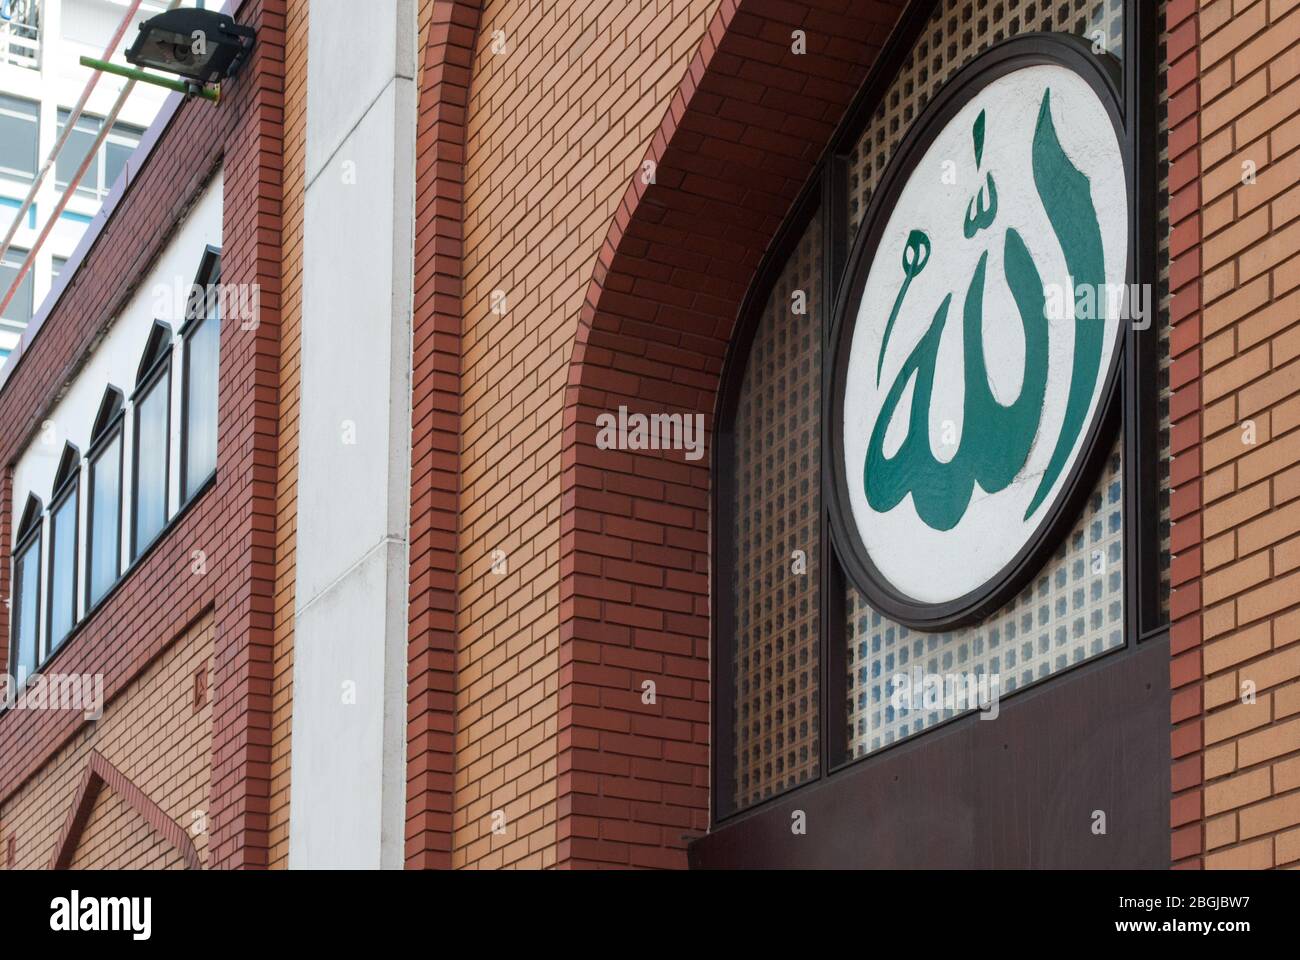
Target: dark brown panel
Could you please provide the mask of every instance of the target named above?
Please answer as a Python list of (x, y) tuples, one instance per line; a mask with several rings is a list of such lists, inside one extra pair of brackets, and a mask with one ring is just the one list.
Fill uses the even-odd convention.
[[(693, 868), (1167, 868), (1169, 864), (1168, 799), (1170, 787), (1168, 641), (1163, 637), (1081, 667), (1040, 687), (1004, 700), (996, 720), (967, 717), (878, 754), (730, 823), (692, 844), (688, 855)], [(792, 834), (792, 813), (805, 811), (807, 835)], [(1093, 835), (1093, 810), (1105, 811), (1106, 835)]]

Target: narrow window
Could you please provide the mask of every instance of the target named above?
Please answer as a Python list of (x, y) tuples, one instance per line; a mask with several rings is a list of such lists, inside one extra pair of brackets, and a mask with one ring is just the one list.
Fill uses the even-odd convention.
[(30, 496), (19, 530), (19, 538), (15, 553), (10, 664), (11, 675), (20, 682), (35, 671), (39, 662), (38, 649), (39, 627), (41, 535), (42, 507), (38, 498)]
[(121, 526), (122, 448), (122, 421), (123, 399), (121, 392), (111, 387), (106, 392), (93, 432), (89, 457), (87, 535), (87, 610), (93, 608), (115, 584), (120, 574), (121, 558), (120, 530)]
[(49, 567), (48, 649), (51, 654), (58, 649), (71, 631), (76, 621), (77, 533), (79, 497), (80, 454), (70, 443), (65, 449), (55, 481), (55, 490), (51, 503)]
[[(91, 148), (103, 122), (97, 118), (82, 113), (56, 159), (55, 172), (55, 186), (60, 192), (64, 191), (83, 162), (91, 156), (91, 161), (77, 187), (77, 193), (88, 196), (97, 196), (99, 192), (100, 168), (100, 157), (98, 153), (91, 155)], [(71, 112), (61, 108), (57, 114), (58, 136), (63, 134)]]
[(181, 471), (183, 500), (188, 502), (215, 473), (217, 465), (217, 420), (220, 320), (219, 302), (216, 293), (219, 280), (219, 253), (209, 249), (195, 283), (195, 296), (191, 298), (186, 328), (184, 332), (182, 423), (183, 437)]
[[(143, 131), (139, 128), (126, 124), (114, 124), (104, 141), (92, 156), (90, 150), (103, 125), (100, 118), (83, 113), (79, 118), (65, 146), (56, 160), (56, 189), (65, 189), (80, 166), (89, 156), (91, 160), (76, 190), (79, 195), (95, 198), (105, 197), (125, 168), (126, 162), (140, 141)], [(68, 109), (60, 109), (57, 114), (58, 136), (63, 134), (71, 114)]]
[(110, 133), (103, 146), (103, 173), (102, 192), (105, 196), (115, 185), (125, 167), (128, 160), (137, 147), (143, 134), (143, 129), (126, 124), (118, 123), (111, 128)]
[(141, 367), (141, 375), (135, 396), (132, 553), (133, 560), (152, 544), (167, 522), (168, 517), (167, 502), (170, 429), (170, 401), (171, 379), (170, 371), (171, 333), (166, 324), (156, 322)]

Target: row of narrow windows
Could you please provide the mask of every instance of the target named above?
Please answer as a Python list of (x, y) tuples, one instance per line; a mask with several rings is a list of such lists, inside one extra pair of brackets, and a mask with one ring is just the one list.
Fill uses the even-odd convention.
[[(130, 398), (110, 383), (99, 406), (85, 456), (71, 442), (65, 445), (46, 509), (36, 491), (30, 491), (15, 540), (9, 671), (19, 681), (36, 672), (60, 649), (79, 622), (85, 619), (160, 536), (172, 518), (203, 490), (216, 473), (220, 314), (215, 296), (194, 297), (178, 334), (164, 321), (155, 321), (146, 343)], [(169, 511), (172, 423), (180, 424), (180, 504)], [(205, 253), (194, 290), (214, 291), (219, 280), (220, 254), (213, 248)], [(172, 410), (172, 377), (181, 380), (180, 410)], [(84, 574), (79, 585), (80, 538), (84, 537)], [(123, 567), (123, 537), (127, 537), (128, 563)]]

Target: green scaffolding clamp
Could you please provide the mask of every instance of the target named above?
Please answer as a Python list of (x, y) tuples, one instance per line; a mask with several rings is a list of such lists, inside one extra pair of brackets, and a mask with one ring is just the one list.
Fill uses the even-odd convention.
[(138, 68), (122, 66), (87, 56), (80, 56), (81, 65), (132, 80), (148, 83), (181, 93), (188, 97), (197, 96), (216, 105), (220, 102), (220, 85), (204, 86), (190, 82), (163, 77), (150, 73)]

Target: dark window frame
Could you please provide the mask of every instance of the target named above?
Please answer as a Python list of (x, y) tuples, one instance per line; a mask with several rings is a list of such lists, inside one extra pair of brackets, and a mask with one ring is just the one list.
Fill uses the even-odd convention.
[(44, 508), (39, 498), (29, 495), (13, 551), (13, 576), (11, 596), (11, 616), (8, 667), (10, 674), (17, 680), (19, 642), (23, 624), (21, 614), (23, 556), (33, 547), (37, 553), (35, 567), (37, 578), (35, 606), (34, 669), (32, 673), (39, 672), (44, 659), (41, 648), (42, 570), (41, 557), (43, 534)]
[[(219, 398), (221, 315), (219, 307), (210, 314), (206, 310), (200, 311), (200, 306), (206, 306), (206, 300), (199, 304), (191, 303), (187, 310), (187, 316), (180, 332), (182, 343), (181, 374), (180, 447), (180, 497), (182, 506), (199, 497), (216, 476), (220, 440), (219, 419)], [(187, 493), (189, 484), (190, 426), (190, 383), (191, 340), (194, 334), (210, 321), (217, 324), (217, 371), (218, 393), (216, 443), (213, 469)], [(195, 281), (195, 287), (206, 292), (210, 287), (220, 283), (221, 267), (221, 251), (219, 247), (207, 245)]]
[[(942, 0), (913, 4), (904, 13), (765, 255), (742, 304), (723, 365), (716, 410), (711, 503), (714, 585), (711, 600), (712, 761), (710, 811), (713, 826), (749, 815), (905, 745), (914, 745), (939, 728), (972, 719), (962, 714), (862, 758), (847, 758), (843, 717), (846, 692), (846, 574), (831, 532), (829, 485), (834, 482), (832, 458), (823, 453), (820, 540), (819, 699), (821, 755), (816, 776), (754, 804), (733, 808), (736, 774), (732, 656), (735, 631), (731, 575), (736, 563), (732, 534), (735, 504), (731, 502), (736, 408), (755, 331), (768, 297), (796, 244), (820, 208), (824, 233), (822, 400), (830, 398), (833, 378), (834, 306), (841, 295), (851, 239), (848, 230), (848, 157)], [(1160, 348), (1156, 325), (1162, 321), (1153, 298), (1151, 325), (1139, 332), (1129, 323), (1120, 348), (1115, 421), (1121, 419), (1124, 439), (1125, 646), (1053, 674), (1045, 684), (1098, 662), (1136, 653), (1138, 645), (1168, 633), (1160, 608), (1159, 464), (1143, 462), (1143, 452), (1154, 450), (1159, 428), (1155, 376)], [(1120, 95), (1124, 131), (1121, 145), (1134, 177), (1130, 207), (1130, 238), (1134, 274), (1128, 282), (1148, 283), (1158, 291), (1158, 231), (1142, 227), (1158, 222), (1159, 198), (1157, 175), (1159, 40), (1156, 5), (1127, 0), (1124, 10), (1124, 39)], [(1007, 695), (1007, 699), (1043, 686), (1034, 684)], [(1103, 431), (1113, 442), (1116, 423)], [(823, 404), (823, 434), (829, 428)]]
[[(170, 325), (155, 320), (142, 361), (138, 384), (131, 397), (133, 434), (131, 448), (132, 479), (130, 545), (131, 567), (154, 544), (167, 528), (169, 523), (172, 391), (172, 337)], [(164, 391), (166, 406), (165, 418), (166, 426), (163, 456), (163, 520), (158, 529), (146, 543), (139, 543), (138, 525), (140, 494), (139, 474), (140, 430), (140, 413), (142, 404), (161, 384)]]
[[(43, 659), (49, 660), (75, 632), (78, 622), (78, 597), (77, 582), (80, 571), (79, 560), (80, 530), (80, 486), (81, 459), (78, 449), (71, 444), (67, 444), (48, 510), (50, 521), (51, 534), (45, 572), (48, 598), (44, 613), (47, 651)], [(57, 516), (69, 499), (74, 497), (78, 498), (73, 511), (72, 564), (72, 584), (70, 593), (71, 615), (67, 632), (56, 640), (54, 636), (54, 575), (56, 559), (57, 532), (56, 528)], [(64, 476), (64, 467), (70, 457), (73, 461), (69, 472)]]
[[(124, 445), (125, 406), (122, 392), (110, 386), (102, 403), (94, 434), (86, 456), (87, 465), (86, 539), (86, 581), (84, 594), (85, 620), (101, 602), (110, 595), (123, 574), (121, 554), (124, 507), (125, 452)], [(117, 458), (118, 488), (116, 518), (116, 545), (112, 583), (98, 599), (93, 596), (94, 521), (96, 468), (114, 440), (119, 441)]]

